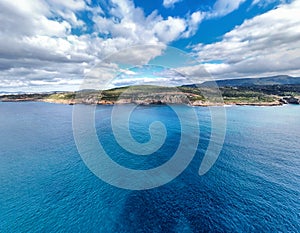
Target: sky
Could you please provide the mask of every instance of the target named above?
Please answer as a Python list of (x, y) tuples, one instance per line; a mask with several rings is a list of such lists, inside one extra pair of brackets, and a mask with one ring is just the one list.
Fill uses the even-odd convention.
[(212, 78), (216, 80), (249, 77), (263, 77), (275, 75), (288, 75), (300, 77), (300, 0), (159, 0), (13, 0), (0, 0), (0, 92), (32, 92), (74, 90), (81, 89), (86, 78), (97, 80), (97, 88), (139, 84), (152, 84), (153, 80), (172, 85), (203, 82)]

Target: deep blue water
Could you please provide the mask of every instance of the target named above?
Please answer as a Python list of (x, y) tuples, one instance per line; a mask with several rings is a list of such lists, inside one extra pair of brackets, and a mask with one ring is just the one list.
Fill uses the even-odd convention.
[[(173, 181), (156, 189), (141, 191), (132, 191), (120, 189), (107, 184), (99, 179), (86, 167), (77, 151), (72, 132), (72, 106), (42, 103), (0, 103), (0, 232), (208, 232), (300, 232), (300, 113), (300, 106), (268, 107), (227, 107), (227, 132), (224, 147), (216, 163), (208, 173), (203, 176), (198, 176), (198, 169), (208, 142), (210, 133), (210, 116), (207, 108), (196, 108), (201, 120), (201, 137), (198, 150), (189, 167)], [(106, 151), (114, 152), (111, 158), (123, 165), (136, 169), (151, 168), (166, 162), (177, 148), (179, 135), (178, 120), (175, 114), (166, 106), (139, 107), (132, 119), (133, 123), (131, 127), (133, 137), (140, 142), (149, 141), (149, 134), (145, 133), (151, 121), (158, 118), (164, 122), (168, 131), (168, 139), (154, 157), (137, 157), (123, 151), (114, 140), (109, 122), (111, 106), (99, 106), (96, 113), (96, 125)]]

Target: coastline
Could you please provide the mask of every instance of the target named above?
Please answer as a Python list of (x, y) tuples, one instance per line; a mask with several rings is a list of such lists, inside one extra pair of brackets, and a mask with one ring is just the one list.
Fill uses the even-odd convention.
[(217, 103), (200, 101), (196, 101), (189, 103), (176, 103), (172, 102), (150, 101), (112, 101), (102, 100), (95, 102), (80, 101), (75, 99), (51, 99), (43, 98), (39, 99), (31, 98), (23, 98), (17, 99), (19, 98), (13, 99), (5, 98), (1, 100), (0, 101), (1, 102), (40, 102), (60, 104), (69, 105), (81, 104), (92, 105), (121, 105), (132, 104), (148, 106), (155, 105), (180, 104), (178, 105), (188, 105), (196, 107), (200, 107), (223, 106), (282, 106), (290, 103), (283, 103), (278, 100), (279, 101), (267, 102), (227, 102)]
[(137, 86), (123, 87), (106, 90), (83, 90), (70, 92), (56, 91), (45, 93), (37, 93), (9, 94), (0, 96), (0, 102), (43, 102), (72, 105), (77, 104), (105, 105), (126, 104), (149, 105), (162, 105), (167, 104), (184, 105), (208, 107), (211, 106), (222, 106), (226, 105), (235, 106), (281, 106), (287, 104), (300, 104), (300, 86), (270, 86), (262, 88), (261, 86), (241, 87), (220, 87), (219, 91), (208, 87), (198, 88), (186, 86), (176, 87), (171, 87), (144, 85)]

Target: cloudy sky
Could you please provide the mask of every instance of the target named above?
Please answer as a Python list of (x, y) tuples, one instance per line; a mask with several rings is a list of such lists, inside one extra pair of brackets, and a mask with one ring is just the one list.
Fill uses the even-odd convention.
[[(98, 79), (104, 84), (117, 73), (120, 80), (114, 81), (115, 86), (130, 84), (135, 77), (148, 84), (154, 78), (158, 78), (165, 83), (180, 83), (186, 76), (193, 77), (192, 81), (200, 83), (206, 80), (203, 75), (203, 68), (216, 79), (248, 77), (258, 77), (282, 74), (300, 76), (300, 0), (289, 1), (277, 0), (133, 0), (0, 0), (0, 91), (26, 91), (77, 90), (85, 77), (90, 76)], [(167, 60), (177, 59), (177, 67), (165, 71), (158, 66), (142, 67), (160, 56)], [(198, 61), (197, 65), (181, 62), (180, 54), (165, 54), (169, 45), (181, 50)], [(133, 66), (121, 66), (124, 62)]]

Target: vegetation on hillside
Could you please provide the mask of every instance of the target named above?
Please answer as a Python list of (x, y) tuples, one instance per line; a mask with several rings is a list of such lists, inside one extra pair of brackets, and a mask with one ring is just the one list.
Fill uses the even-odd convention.
[[(300, 92), (300, 85), (257, 85), (249, 86), (227, 87), (220, 87), (218, 91), (210, 87), (191, 85), (192, 86), (170, 87), (143, 85), (137, 86), (123, 87), (100, 91), (96, 90), (85, 90), (77, 92), (65, 92), (42, 94), (26, 94), (1, 96), (0, 101), (44, 101), (68, 103), (88, 103), (92, 104), (123, 103), (186, 103), (194, 104), (217, 103), (234, 104), (245, 104), (276, 103), (281, 104), (287, 102), (289, 102), (287, 98), (292, 98), (293, 103), (297, 103)], [(222, 95), (223, 99), (216, 97)], [(208, 99), (207, 96), (214, 96)]]

